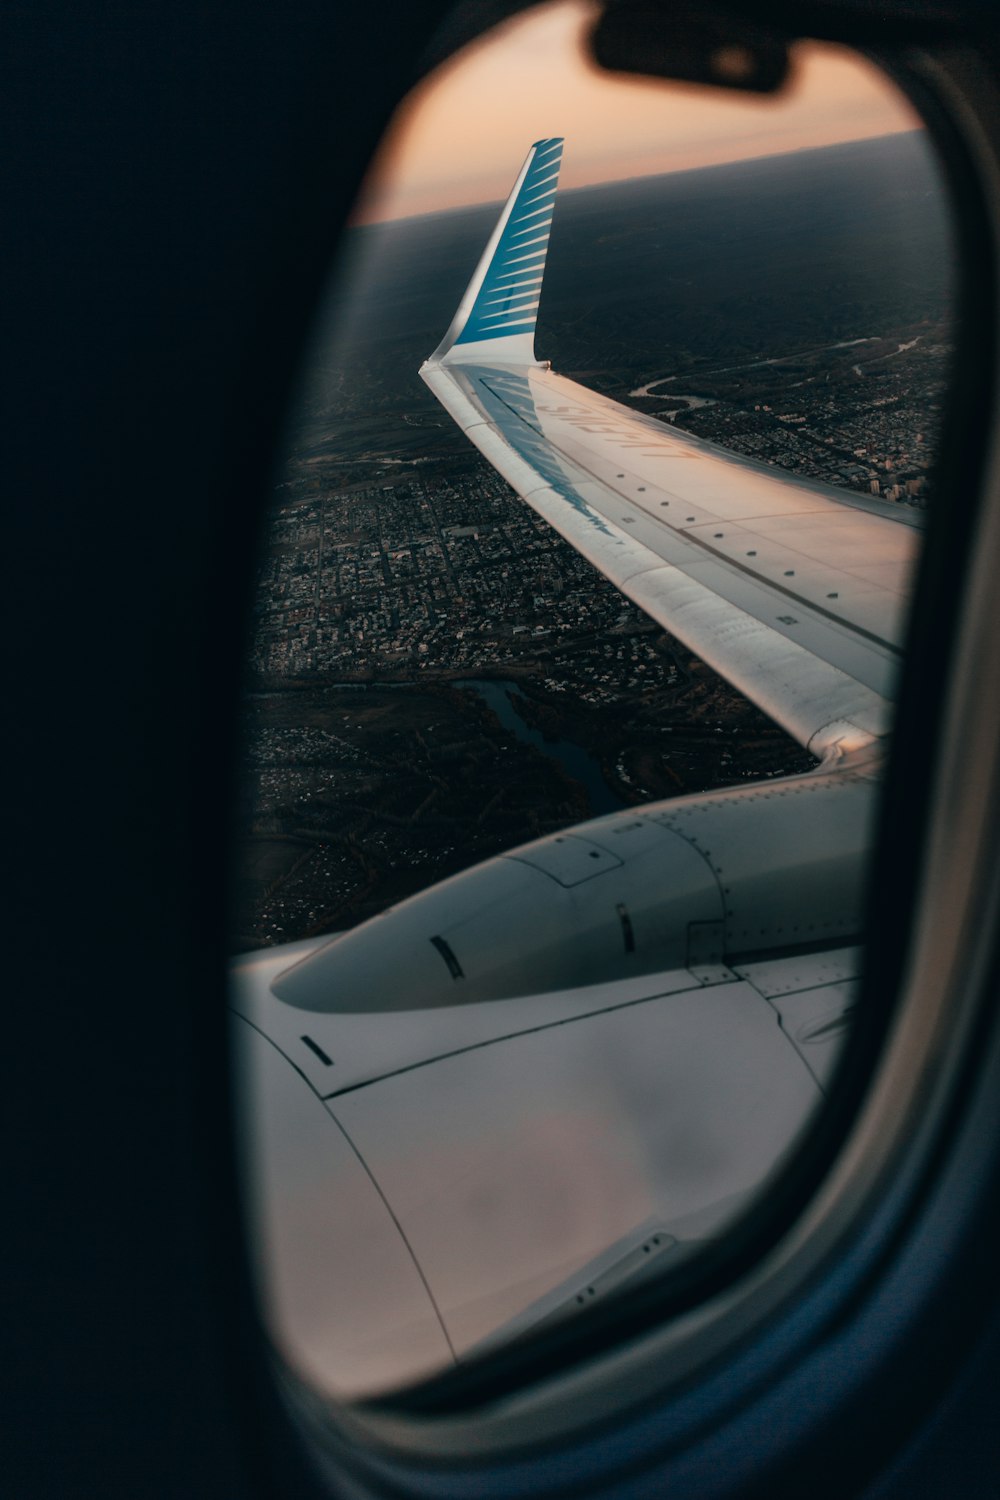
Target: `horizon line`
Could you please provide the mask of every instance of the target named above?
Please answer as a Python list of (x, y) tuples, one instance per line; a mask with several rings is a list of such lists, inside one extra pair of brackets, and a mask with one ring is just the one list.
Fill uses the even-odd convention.
[[(668, 168), (634, 173), (621, 177), (610, 177), (572, 187), (560, 188), (559, 197), (622, 183), (632, 183), (648, 178), (681, 175), (743, 165), (781, 157), (865, 144), (894, 136), (924, 134), (926, 129), (920, 125), (880, 131), (870, 135), (829, 142), (823, 145), (797, 146), (693, 166)], [(400, 214), (384, 218), (361, 218), (354, 220), (349, 216), (345, 228), (358, 229), (384, 224), (395, 224), (418, 219), (427, 219), (447, 214), (483, 209), (504, 204), (506, 196), (456, 204), (441, 208)]]

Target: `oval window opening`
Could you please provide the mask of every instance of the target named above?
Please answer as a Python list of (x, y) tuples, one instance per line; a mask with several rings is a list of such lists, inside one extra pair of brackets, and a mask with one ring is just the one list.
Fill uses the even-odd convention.
[(245, 706), (244, 779), (231, 941), (248, 1195), (266, 1322), (283, 1357), (326, 1395), (364, 1398), (428, 1377), (524, 1334), (565, 1322), (716, 1242), (773, 1177), (821, 1103), (858, 999), (866, 861), (948, 371), (952, 294), (948, 212), (930, 149), (911, 106), (870, 64), (833, 46), (798, 45), (788, 85), (762, 97), (601, 73), (584, 55), (591, 8), (557, 3), (510, 21), (442, 67), (401, 106), (349, 227), (301, 381), (262, 552)]

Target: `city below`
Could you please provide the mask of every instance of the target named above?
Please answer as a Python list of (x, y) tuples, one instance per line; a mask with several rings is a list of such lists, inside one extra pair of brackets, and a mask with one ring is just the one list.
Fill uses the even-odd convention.
[[(435, 340), (421, 330), (402, 353), (396, 342), (355, 344), (323, 368), (278, 486), (264, 537), (245, 703), (245, 773), (231, 946), (238, 950), (346, 928), (421, 888), (511, 846), (585, 818), (648, 800), (810, 768), (811, 757), (617, 591), (532, 511), (464, 440), (416, 378), (416, 364)], [(559, 371), (674, 427), (795, 474), (910, 507), (924, 507), (947, 375), (949, 324), (942, 312), (899, 320), (795, 348), (787, 338), (746, 350), (750, 357), (652, 366), (647, 356), (584, 369), (570, 339), (552, 361)]]

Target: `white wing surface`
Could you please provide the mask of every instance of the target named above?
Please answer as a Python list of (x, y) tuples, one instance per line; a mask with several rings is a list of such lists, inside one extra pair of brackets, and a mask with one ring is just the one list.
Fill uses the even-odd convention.
[(558, 138), (533, 145), (447, 336), (419, 373), (474, 444), (529, 504), (631, 599), (820, 757), (859, 748), (886, 735), (919, 525), (913, 514), (880, 501), (809, 483), (668, 428), (568, 380), (534, 359), (534, 330), (562, 143)]

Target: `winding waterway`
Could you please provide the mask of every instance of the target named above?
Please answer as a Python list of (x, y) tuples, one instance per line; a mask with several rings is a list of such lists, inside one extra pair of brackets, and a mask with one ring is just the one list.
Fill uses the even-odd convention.
[(526, 723), (516, 711), (511, 695), (524, 696), (517, 682), (504, 680), (465, 679), (453, 681), (452, 687), (476, 692), (505, 728), (549, 758), (558, 761), (569, 776), (583, 784), (588, 794), (594, 816), (619, 810), (628, 805), (613, 793), (604, 778), (597, 758), (574, 742), (562, 739), (548, 739), (538, 730)]

